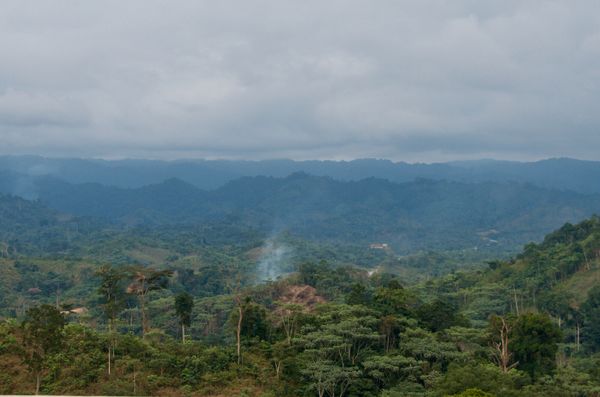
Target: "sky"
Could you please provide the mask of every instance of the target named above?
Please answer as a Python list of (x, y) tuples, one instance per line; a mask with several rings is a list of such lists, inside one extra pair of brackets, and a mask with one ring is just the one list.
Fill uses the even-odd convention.
[(217, 0), (39, 1), (5, 0), (0, 3), (0, 154), (35, 154), (57, 157), (139, 158), (324, 159), (382, 158), (414, 162), (486, 158), (529, 160), (551, 157), (569, 157), (600, 160), (600, 2), (595, 1), (365, 0)]

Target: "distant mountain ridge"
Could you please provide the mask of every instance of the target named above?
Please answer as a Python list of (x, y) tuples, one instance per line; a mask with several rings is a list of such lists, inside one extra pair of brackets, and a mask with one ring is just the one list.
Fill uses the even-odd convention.
[(246, 176), (262, 176), (285, 177), (296, 172), (303, 172), (317, 176), (326, 176), (343, 181), (356, 181), (371, 177), (381, 178), (400, 183), (413, 181), (419, 178), (470, 183), (483, 182), (510, 182), (529, 183), (545, 188), (576, 191), (582, 193), (600, 193), (600, 162), (560, 158), (529, 162), (520, 162), (489, 160), (463, 161), (427, 164), (421, 163), (413, 164), (374, 159), (362, 159), (350, 161), (316, 161), (269, 160), (259, 161), (210, 160), (188, 160), (168, 161), (146, 160), (120, 160), (114, 161), (87, 159), (53, 159), (36, 156), (0, 156), (0, 172), (10, 172), (29, 177), (42, 176), (52, 176), (70, 183), (95, 183), (126, 188), (131, 188), (160, 183), (168, 178), (177, 178), (202, 189), (209, 190), (220, 187), (233, 180)]
[[(172, 178), (160, 183), (132, 189), (119, 188), (95, 183), (73, 184), (48, 176), (30, 178), (26, 185), (34, 188), (38, 199), (51, 208), (79, 216), (100, 218), (125, 225), (150, 225), (201, 224), (205, 222), (228, 222), (255, 229), (267, 234), (286, 231), (306, 239), (357, 243), (388, 242), (399, 252), (406, 253), (421, 249), (455, 249), (479, 247), (489, 249), (513, 250), (528, 242), (541, 239), (544, 234), (567, 222), (575, 222), (600, 211), (600, 195), (547, 189), (528, 184), (491, 182), (467, 183), (419, 179), (411, 182), (395, 183), (384, 179), (374, 178), (345, 182), (326, 177), (296, 173), (284, 178), (262, 176), (239, 178), (211, 191), (203, 190), (181, 180)], [(6, 173), (0, 191), (16, 184), (22, 175), (12, 174), (13, 183)]]

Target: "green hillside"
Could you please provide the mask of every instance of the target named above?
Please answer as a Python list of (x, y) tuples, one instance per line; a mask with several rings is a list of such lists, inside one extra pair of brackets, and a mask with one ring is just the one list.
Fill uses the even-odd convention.
[[(596, 216), (576, 225), (567, 224), (547, 236), (538, 244), (529, 244), (514, 259), (490, 261), (485, 269), (459, 270), (410, 285), (387, 271), (398, 272), (405, 266), (428, 266), (428, 261), (443, 260), (443, 255), (426, 254), (395, 261), (383, 250), (357, 250), (342, 246), (321, 247), (297, 242), (293, 251), (283, 243), (293, 244), (293, 239), (243, 244), (211, 244), (179, 234), (175, 242), (154, 232), (110, 235), (80, 256), (38, 257), (12, 253), (0, 261), (2, 317), (0, 332), (0, 393), (33, 393), (37, 374), (44, 393), (69, 394), (207, 396), (472, 396), (596, 396), (600, 389), (600, 287), (595, 283), (600, 273), (600, 219)], [(256, 274), (278, 260), (286, 264), (278, 280), (261, 280)]]
[(399, 255), (413, 254), (419, 251), (473, 249), (496, 254), (515, 252), (528, 242), (540, 240), (545, 234), (567, 222), (577, 222), (600, 211), (600, 200), (597, 194), (582, 194), (569, 191), (550, 190), (526, 184), (489, 182), (483, 183), (466, 183), (424, 180), (402, 183), (373, 178), (347, 182), (297, 173), (284, 178), (262, 177), (246, 177), (232, 181), (217, 190), (205, 191), (177, 179), (170, 179), (158, 184), (129, 189), (93, 184), (70, 184), (54, 178), (42, 177), (31, 181), (30, 187), (41, 202), (53, 209), (80, 217), (91, 218), (123, 228), (139, 227), (160, 230), (166, 227), (187, 227), (206, 224), (233, 225), (265, 235), (284, 233), (315, 242), (354, 244), (388, 243)]

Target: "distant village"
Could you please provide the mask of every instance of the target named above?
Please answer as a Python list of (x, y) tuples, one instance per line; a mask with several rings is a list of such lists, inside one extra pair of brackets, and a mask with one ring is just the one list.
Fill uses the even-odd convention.
[(387, 243), (373, 243), (371, 244), (370, 245), (370, 249), (376, 249), (385, 250), (389, 248)]

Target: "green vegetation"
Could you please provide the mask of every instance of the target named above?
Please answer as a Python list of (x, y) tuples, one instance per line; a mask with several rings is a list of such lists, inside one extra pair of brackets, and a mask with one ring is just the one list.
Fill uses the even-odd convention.
[[(269, 237), (234, 224), (212, 223), (201, 225), (121, 228), (62, 216), (35, 203), (4, 196), (11, 207), (21, 205), (21, 210), (5, 216), (20, 233), (1, 227), (4, 250), (0, 262), (0, 393), (99, 394), (107, 395), (388, 397), (397, 396), (600, 396), (600, 218), (593, 217), (576, 225), (566, 224), (537, 244), (528, 244), (515, 258), (488, 259), (485, 266), (475, 264), (484, 258), (460, 251), (419, 253), (398, 258), (392, 250), (329, 242), (318, 243), (285, 233)], [(47, 244), (53, 239), (65, 242), (51, 250)], [(406, 268), (422, 269), (420, 278)], [(469, 258), (472, 266), (458, 266)]]
[(42, 305), (28, 310), (24, 319), (21, 324), (22, 328), (22, 350), (23, 362), (35, 376), (35, 394), (39, 394), (41, 377), (50, 364), (52, 353), (60, 353), (63, 340), (63, 331), (65, 320), (57, 308), (47, 305)]
[[(419, 179), (396, 183), (372, 177), (355, 181), (343, 181), (296, 172), (284, 178), (258, 176), (235, 179), (214, 190), (206, 191), (178, 179), (171, 178), (155, 184), (134, 188), (124, 188), (90, 183), (73, 184), (51, 177), (32, 177), (28, 183), (38, 201), (57, 211), (100, 220), (107, 227), (123, 231), (133, 227), (144, 229), (144, 234), (165, 235), (165, 230), (204, 228), (212, 227), (212, 233), (204, 233), (203, 238), (210, 243), (224, 239), (239, 242), (242, 233), (266, 237), (274, 232), (286, 232), (299, 239), (318, 243), (358, 245), (383, 242), (400, 255), (412, 255), (419, 251), (476, 250), (496, 255), (516, 252), (525, 243), (541, 239), (543, 235), (566, 222), (574, 222), (600, 211), (599, 193), (585, 194), (511, 182), (489, 182), (467, 183)], [(76, 228), (62, 240), (70, 241), (82, 233)], [(20, 186), (21, 177), (17, 176), (13, 184)], [(0, 177), (0, 193), (4, 187)]]

